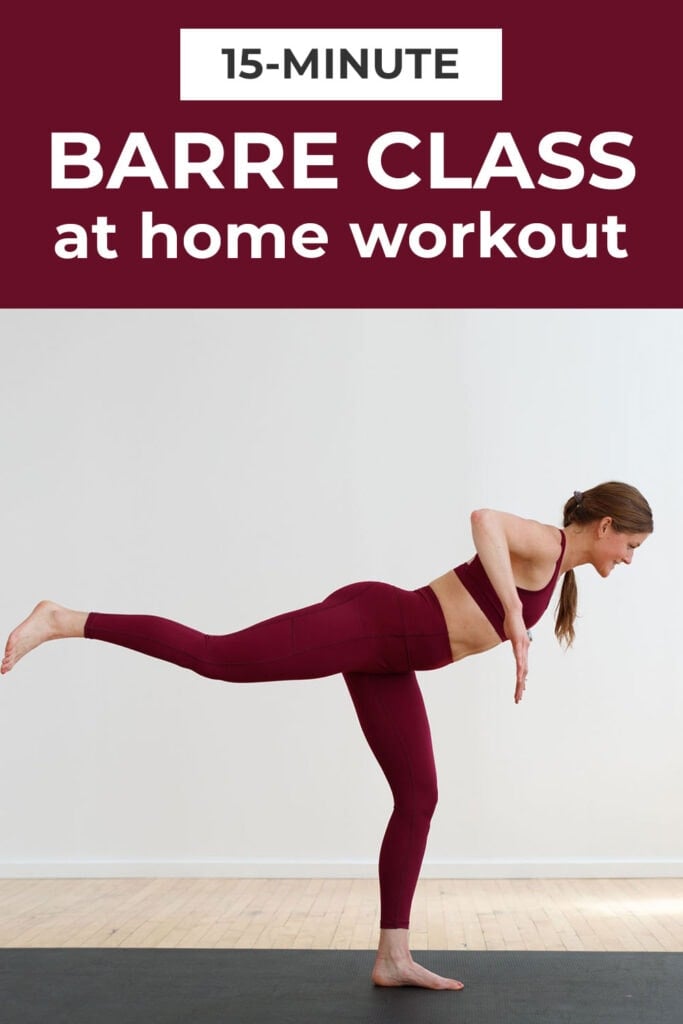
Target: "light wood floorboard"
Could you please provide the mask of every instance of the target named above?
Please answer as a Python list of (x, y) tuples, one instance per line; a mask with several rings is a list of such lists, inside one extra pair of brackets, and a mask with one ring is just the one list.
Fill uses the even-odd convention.
[[(378, 935), (377, 883), (373, 880), (320, 879), (154, 879), (20, 880), (0, 879), (0, 947), (140, 947), (365, 949), (375, 947)], [(420, 882), (413, 907), (411, 944), (414, 949), (465, 949), (683, 952), (683, 879), (517, 879), (513, 880), (427, 880)]]

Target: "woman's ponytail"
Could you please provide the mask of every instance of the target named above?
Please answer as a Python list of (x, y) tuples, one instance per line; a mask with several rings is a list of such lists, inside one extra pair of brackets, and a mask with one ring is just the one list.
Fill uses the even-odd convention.
[(577, 614), (577, 588), (574, 569), (565, 572), (556, 613), (555, 626), (555, 634), (559, 642), (566, 647), (571, 646), (575, 637), (574, 621)]

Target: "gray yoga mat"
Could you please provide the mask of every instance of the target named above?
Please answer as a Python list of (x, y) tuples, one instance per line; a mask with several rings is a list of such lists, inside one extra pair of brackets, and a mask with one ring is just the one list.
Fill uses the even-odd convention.
[(433, 992), (415, 989), (378, 989), (368, 981), (374, 957), (372, 951), (94, 949), (0, 949), (0, 1024), (322, 1024), (506, 1024), (683, 1024), (683, 953), (599, 953), (432, 951), (416, 954), (416, 959), (439, 973), (457, 977), (467, 986), (461, 992)]

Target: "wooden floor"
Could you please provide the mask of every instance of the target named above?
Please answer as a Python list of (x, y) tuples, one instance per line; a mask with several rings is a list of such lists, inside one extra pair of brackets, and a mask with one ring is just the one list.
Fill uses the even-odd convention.
[[(375, 946), (378, 934), (377, 893), (375, 880), (184, 879), (0, 880), (0, 947), (109, 947), (286, 948), (365, 949)], [(414, 904), (411, 943), (413, 949), (495, 949), (683, 952), (683, 879), (518, 880), (427, 880), (420, 883)]]

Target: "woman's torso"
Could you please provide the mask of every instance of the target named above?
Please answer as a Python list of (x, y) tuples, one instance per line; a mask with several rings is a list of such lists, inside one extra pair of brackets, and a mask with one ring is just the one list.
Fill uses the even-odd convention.
[(502, 642), (493, 625), (486, 617), (452, 569), (429, 583), (441, 606), (447, 626), (452, 655), (454, 661), (491, 649)]
[[(491, 649), (503, 641), (497, 630), (453, 569), (434, 580), (429, 585), (436, 595), (442, 609), (448, 630), (450, 644), (454, 661)], [(555, 553), (532, 562), (511, 557), (513, 575), (517, 589), (529, 591), (539, 591), (545, 588), (551, 579), (560, 569), (559, 561), (564, 551), (564, 535), (558, 530), (558, 538), (561, 542), (561, 550), (558, 544)]]

